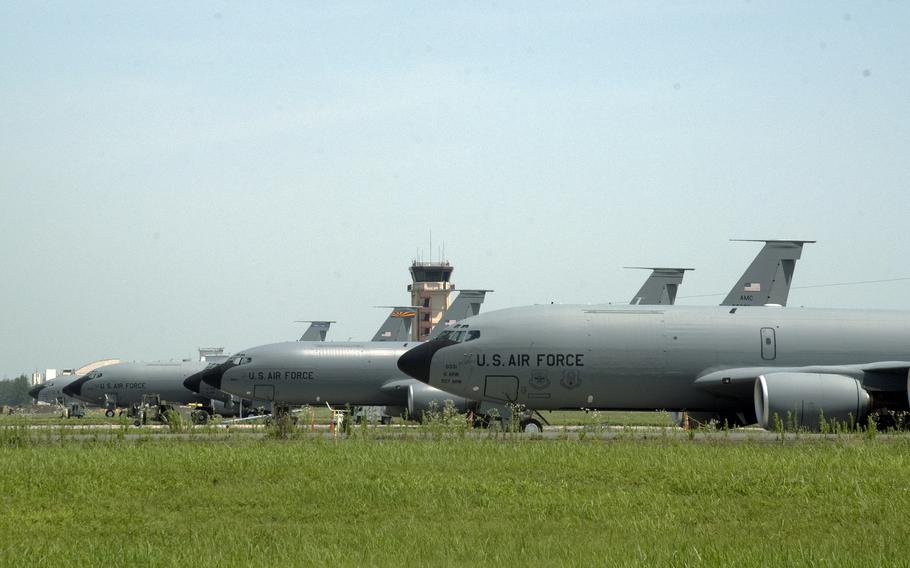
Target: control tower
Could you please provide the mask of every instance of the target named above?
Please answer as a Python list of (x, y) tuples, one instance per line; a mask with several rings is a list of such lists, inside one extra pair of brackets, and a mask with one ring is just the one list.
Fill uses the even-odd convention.
[(444, 313), (451, 304), (451, 293), (454, 289), (454, 285), (449, 281), (454, 268), (447, 262), (419, 262), (415, 260), (410, 268), (413, 283), (408, 286), (408, 290), (411, 294), (411, 305), (418, 307), (416, 324), (412, 326), (412, 332), (411, 336), (413, 340), (424, 341), (436, 324), (441, 320)]

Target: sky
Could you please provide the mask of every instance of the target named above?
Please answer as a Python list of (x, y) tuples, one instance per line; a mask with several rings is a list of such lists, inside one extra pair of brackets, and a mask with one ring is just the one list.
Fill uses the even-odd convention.
[[(51, 368), (73, 368), (98, 359), (162, 360), (194, 357), (199, 346), (223, 346), (229, 351), (299, 337), (302, 319), (337, 319), (329, 338), (368, 340), (386, 315), (374, 306), (408, 302), (409, 264), (416, 259), (449, 259), (457, 288), (492, 288), (483, 310), (547, 302), (584, 303), (628, 301), (646, 276), (629, 265), (693, 266), (679, 292), (681, 304), (718, 304), (761, 246), (729, 238), (813, 238), (796, 269), (790, 306), (910, 309), (910, 103), (910, 4), (903, 2), (616, 2), (366, 2), (2, 2), (0, 17), (0, 378)], [(893, 280), (874, 284), (798, 288), (870, 280)]]

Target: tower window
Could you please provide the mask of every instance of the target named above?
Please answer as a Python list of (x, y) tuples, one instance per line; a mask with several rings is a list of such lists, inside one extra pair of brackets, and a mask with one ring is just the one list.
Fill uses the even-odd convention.
[(430, 298), (428, 297), (423, 299), (423, 307), (430, 307)]

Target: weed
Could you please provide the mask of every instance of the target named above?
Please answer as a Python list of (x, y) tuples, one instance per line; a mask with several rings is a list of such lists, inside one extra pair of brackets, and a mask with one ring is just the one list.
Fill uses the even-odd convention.
[(278, 412), (270, 417), (267, 427), (267, 437), (280, 440), (286, 440), (296, 431), (296, 426), (292, 416), (289, 412)]

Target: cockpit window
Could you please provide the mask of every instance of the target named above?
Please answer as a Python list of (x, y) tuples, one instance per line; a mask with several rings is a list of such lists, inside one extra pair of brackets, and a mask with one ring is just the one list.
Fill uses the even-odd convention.
[(451, 331), (444, 331), (439, 335), (437, 339), (442, 340), (450, 340), (452, 335), (455, 332)]
[(245, 356), (236, 356), (232, 361), (234, 365), (239, 365), (246, 364), (251, 362), (251, 357)]
[(478, 330), (472, 330), (467, 332), (467, 337), (464, 341), (471, 341), (480, 337), (480, 331)]
[(464, 331), (459, 331), (454, 334), (453, 340), (456, 342), (461, 342), (464, 335)]

